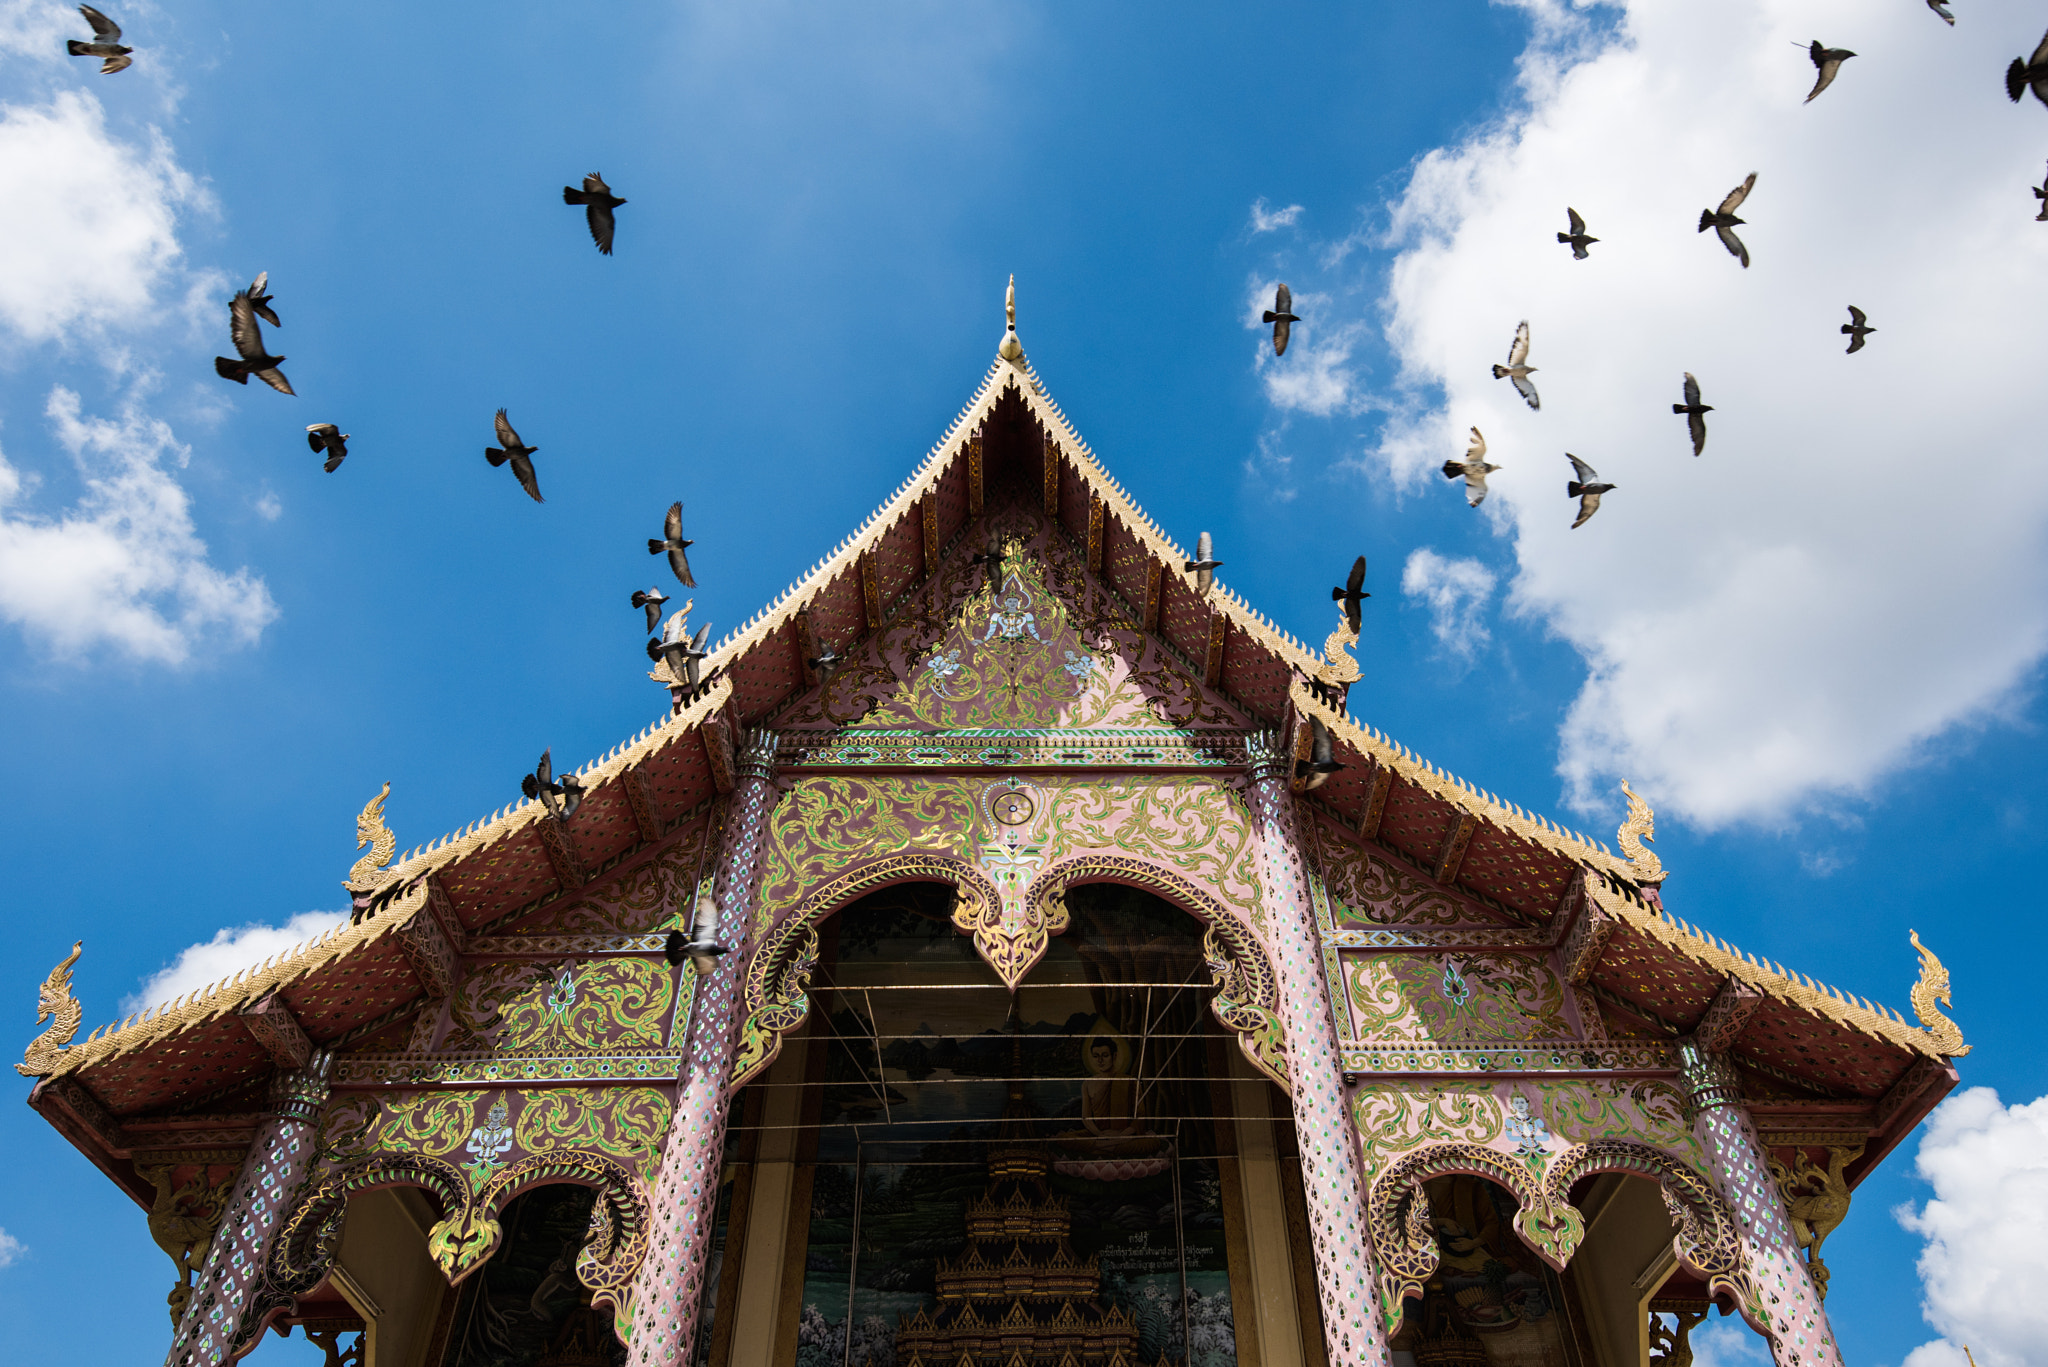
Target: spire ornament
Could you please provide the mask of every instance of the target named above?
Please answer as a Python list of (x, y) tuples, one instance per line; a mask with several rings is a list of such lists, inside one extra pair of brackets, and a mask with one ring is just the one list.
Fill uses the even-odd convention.
[(1621, 786), (1628, 799), (1628, 813), (1617, 831), (1616, 842), (1630, 861), (1634, 875), (1640, 883), (1653, 888), (1660, 888), (1667, 875), (1657, 854), (1642, 842), (1654, 840), (1654, 812), (1645, 801), (1633, 792), (1626, 780)]
[(382, 868), (396, 852), (396, 838), (383, 820), (382, 808), (392, 786), (387, 780), (378, 795), (367, 803), (356, 819), (359, 850), (368, 844), (370, 851), (355, 862), (343, 884), (344, 888), (352, 893), (362, 894), (372, 892), (381, 880), (380, 875), (389, 871)]
[(39, 989), (38, 1024), (55, 1017), (53, 1023), (29, 1043), (23, 1061), (15, 1066), (18, 1073), (32, 1077), (44, 1077), (56, 1070), (61, 1056), (77, 1033), (82, 1021), (82, 1007), (71, 991), (72, 968), (83, 952), (80, 940), (66, 958), (51, 971)]
[(1916, 932), (1909, 930), (1909, 939), (1921, 958), (1920, 978), (1909, 994), (1909, 1000), (1923, 1028), (1934, 1037), (1937, 1048), (1945, 1057), (1960, 1057), (1970, 1052), (1973, 1046), (1967, 1045), (1959, 1027), (1937, 1008), (1951, 1005), (1950, 974), (1935, 954), (1920, 942)]
[(999, 356), (1020, 368), (1024, 363), (1024, 352), (1016, 331), (1016, 314), (1014, 274), (1011, 274), (1006, 292), (1005, 308), (1006, 316), (1006, 332), (999, 346)]

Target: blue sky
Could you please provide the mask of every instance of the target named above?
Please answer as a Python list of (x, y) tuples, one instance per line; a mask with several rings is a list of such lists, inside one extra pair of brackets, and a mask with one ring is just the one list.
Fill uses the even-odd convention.
[[(1328, 632), (1327, 586), (1359, 551), (1374, 565), (1354, 712), (1463, 777), (1596, 833), (1611, 832), (1625, 775), (1656, 802), (1671, 908), (1751, 950), (1904, 1009), (1914, 926), (1954, 970), (1966, 1082), (2017, 1106), (2048, 1091), (2016, 969), (2044, 949), (2034, 868), (2048, 811), (2037, 669), (2048, 635), (2048, 483), (2030, 471), (1964, 472), (1987, 450), (2025, 456), (2048, 228), (2032, 223), (2048, 110), (2006, 104), (1997, 74), (2038, 39), (2039, 16), (2014, 0), (1967, 0), (1954, 31), (1908, 0), (1869, 15), (1843, 0), (1739, 0), (1686, 13), (1551, 4), (752, 7), (257, 10), (226, 4), (118, 7), (137, 64), (111, 79), (60, 53), (78, 20), (56, 3), (1, 0), (0, 707), (19, 793), (1, 855), (0, 990), (26, 1043), (36, 983), (82, 934), (78, 985), (92, 1024), (215, 931), (338, 907), (360, 805), (390, 779), (389, 819), (407, 847), (506, 804), (540, 747), (580, 763), (662, 713), (626, 593), (655, 580), (641, 545), (673, 498), (687, 502), (699, 620), (723, 635), (838, 542), (919, 460), (977, 383), (1000, 335), (1004, 277), (1018, 275), (1020, 331), (1037, 370), (1107, 466), (1176, 537), (1214, 532), (1229, 584), (1305, 640)], [(169, 1269), (137, 1211), (25, 1106), (5, 1114), (0, 1300), (23, 1358), (54, 1355), (76, 1327), (39, 1310), (96, 1276), (96, 1352), (144, 1358), (163, 1347)], [(1952, 1194), (1915, 1179), (1910, 1145), (1865, 1185), (1829, 1248), (1834, 1316), (1851, 1361), (1894, 1364), (1942, 1333), (1971, 1336), (1983, 1367), (2022, 1361), (2035, 1329), (1968, 1292), (1997, 1276), (1963, 1247), (2006, 1237), (1953, 1198), (1923, 1323), (1922, 1247), (1890, 1208)], [(296, 399), (215, 379), (228, 293), (268, 269)], [(595, 168), (624, 196), (615, 258), (600, 258), (558, 190)], [(1533, 318), (1546, 411), (1519, 410), (1487, 374), (1520, 317)], [(1431, 471), (1478, 422), (1505, 470), (1478, 512)], [(1748, 273), (1689, 221), (1753, 168)], [(535, 446), (544, 507), (480, 458), (499, 405)], [(1717, 409), (1707, 455), (1693, 463), (1667, 415), (1681, 368), (1699, 372)], [(1260, 357), (1255, 298), (1282, 277), (1308, 320), (1283, 364)], [(1622, 484), (1597, 520), (1566, 536), (1565, 448)], [(2042, 1126), (1999, 1110), (1998, 1159), (2019, 1175), (2048, 1163)], [(1815, 35), (1863, 53), (1812, 107), (1800, 42)], [(329, 419), (355, 435), (347, 465), (324, 476), (301, 432)], [(1582, 264), (1551, 243), (1569, 201), (1606, 241)], [(1845, 299), (1883, 328), (1864, 356), (1838, 355)]]

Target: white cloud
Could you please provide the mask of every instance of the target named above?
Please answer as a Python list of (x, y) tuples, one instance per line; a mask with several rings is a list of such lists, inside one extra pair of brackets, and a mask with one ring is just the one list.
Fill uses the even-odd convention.
[(221, 929), (208, 941), (193, 944), (122, 1002), (120, 1009), (124, 1015), (171, 1001), (187, 993), (211, 985), (272, 956), (291, 949), (345, 922), (349, 911), (303, 911), (279, 927), (257, 923)]
[(77, 504), (54, 518), (23, 507), (37, 482), (0, 455), (0, 619), (12, 622), (59, 657), (73, 657), (102, 644), (137, 659), (182, 665), (202, 645), (251, 643), (278, 613), (265, 585), (245, 568), (227, 574), (209, 563), (207, 547), (196, 533), (186, 493), (170, 472), (189, 457), (165, 423), (143, 415), (131, 401), (118, 420), (83, 417), (78, 395), (62, 387), (52, 389), (46, 410), (59, 441), (70, 453), (85, 487)]
[(6, 1268), (20, 1259), (27, 1251), (26, 1245), (3, 1229), (0, 1229), (0, 1268)]
[(12, 59), (39, 60), (52, 65), (69, 59), (65, 44), (67, 38), (88, 36), (90, 29), (81, 27), (83, 22), (76, 9), (51, 0), (0, 0), (0, 52)]
[[(2048, 294), (2048, 237), (2025, 190), (2040, 169), (2041, 110), (2012, 108), (1992, 76), (2038, 36), (2038, 15), (2017, 0), (1984, 0), (1953, 30), (1918, 5), (1871, 6), (1861, 0), (1730, 0), (1714, 6), (1627, 2), (1568, 10), (1561, 0), (1517, 0), (1537, 18), (1538, 39), (1523, 59), (1524, 106), (1497, 126), (1423, 159), (1393, 212), (1386, 330), (1403, 372), (1381, 453), (1400, 482), (1424, 484), (1476, 422), (1502, 465), (1485, 510), (1519, 560), (1510, 603), (1577, 647), (1590, 674), (1561, 731), (1560, 770), (1580, 805), (1632, 774), (1647, 796), (1702, 825), (1777, 817), (1816, 801), (1861, 793), (1946, 733), (2009, 708), (2048, 645), (2048, 462), (2031, 459), (2043, 353), (2034, 301)], [(1752, 169), (1760, 179), (1743, 213), (1755, 267), (1744, 271), (1695, 221)], [(1533, 414), (1491, 373), (1520, 318), (1531, 319), (1544, 411)], [(1584, 457), (1618, 486), (1595, 521), (1571, 531), (1565, 450)], [(1675, 415), (1682, 370), (1698, 374), (1714, 412), (1705, 456), (1695, 461)], [(1796, 48), (1818, 34), (1861, 53), (1818, 101), (1801, 105), (1814, 72)], [(1554, 241), (1569, 203), (1602, 240), (1583, 263)], [(1334, 412), (1332, 387), (1269, 382), (1280, 407)], [(1881, 331), (1853, 358), (1836, 330), (1855, 301)]]
[(274, 492), (266, 488), (253, 505), (255, 510), (264, 520), (274, 522), (280, 517), (283, 510), (281, 502)]
[(1495, 574), (1476, 559), (1442, 556), (1426, 546), (1411, 552), (1404, 567), (1401, 584), (1404, 593), (1422, 600), (1429, 607), (1433, 634), (1448, 653), (1469, 659), (1491, 636), (1481, 616), (1490, 600), (1497, 582)]
[(1255, 235), (1273, 231), (1296, 224), (1304, 211), (1304, 205), (1294, 204), (1278, 209), (1269, 210), (1265, 199), (1261, 197), (1252, 206), (1250, 212), (1250, 232)]
[(1332, 297), (1312, 292), (1294, 292), (1291, 308), (1303, 321), (1293, 325), (1287, 354), (1275, 357), (1270, 344), (1271, 325), (1262, 321), (1262, 312), (1271, 308), (1277, 280), (1257, 279), (1249, 281), (1244, 326), (1261, 334), (1262, 340), (1256, 365), (1263, 378), (1268, 400), (1278, 409), (1323, 417), (1361, 411), (1367, 401), (1351, 359), (1367, 329), (1359, 320), (1342, 321), (1335, 318), (1337, 307)]
[(2040, 1233), (2048, 1224), (2048, 1097), (2006, 1107), (1992, 1088), (1976, 1087), (1949, 1098), (1930, 1116), (1916, 1160), (1916, 1173), (1933, 1187), (1935, 1196), (1919, 1211), (1907, 1204), (1894, 1212), (1902, 1225), (1927, 1240), (1917, 1264), (1924, 1290), (1922, 1313), (1944, 1339), (1918, 1347), (1906, 1358), (1906, 1367), (1962, 1367), (1966, 1343), (1981, 1367), (2018, 1367), (2041, 1361), (2041, 1345), (2048, 1342), (2048, 1302), (2036, 1288)]
[(1688, 1342), (1693, 1351), (1693, 1367), (1771, 1367), (1773, 1359), (1766, 1339), (1752, 1330), (1740, 1318), (1711, 1316), (1693, 1329)]

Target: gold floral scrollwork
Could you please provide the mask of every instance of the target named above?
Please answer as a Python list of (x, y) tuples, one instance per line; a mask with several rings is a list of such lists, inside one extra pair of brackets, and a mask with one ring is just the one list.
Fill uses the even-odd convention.
[(427, 1240), (429, 1254), (451, 1284), (457, 1282), (481, 1264), (495, 1247), (501, 1234), (500, 1223), (480, 1209), (466, 1204), (431, 1227)]
[(1012, 992), (1046, 953), (1052, 935), (1064, 934), (1070, 923), (1062, 884), (1047, 884), (1035, 889), (1015, 912), (1008, 911), (999, 899), (991, 899), (970, 885), (960, 887), (951, 918), (956, 929), (972, 937), (976, 950)]
[(52, 1020), (51, 1024), (31, 1041), (25, 1052), (23, 1061), (15, 1066), (18, 1073), (33, 1077), (47, 1077), (56, 1067), (61, 1056), (77, 1033), (82, 1021), (82, 1007), (71, 991), (72, 968), (83, 952), (82, 941), (75, 943), (72, 952), (49, 973), (39, 989), (37, 1022)]
[(1951, 1005), (1950, 974), (1935, 954), (1920, 942), (1916, 932), (1909, 930), (1910, 941), (1920, 956), (1920, 977), (1909, 993), (1909, 1000), (1923, 1028), (1933, 1037), (1941, 1054), (1948, 1057), (1960, 1057), (1970, 1052), (1973, 1046), (1965, 1044), (1961, 1029), (1938, 1008)]

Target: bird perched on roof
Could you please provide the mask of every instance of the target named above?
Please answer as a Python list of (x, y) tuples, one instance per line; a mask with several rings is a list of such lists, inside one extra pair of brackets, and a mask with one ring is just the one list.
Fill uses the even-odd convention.
[(534, 772), (521, 778), (521, 790), (528, 799), (539, 799), (552, 818), (559, 822), (565, 822), (573, 816), (583, 799), (584, 787), (575, 774), (565, 774), (557, 781), (553, 775), (550, 749), (544, 751)]
[(1356, 558), (1344, 587), (1332, 587), (1332, 600), (1342, 603), (1345, 616), (1351, 632), (1356, 637), (1362, 626), (1360, 606), (1363, 600), (1372, 596), (1361, 589), (1367, 573), (1367, 558), (1362, 555)]
[(645, 609), (647, 630), (651, 633), (659, 627), (662, 605), (668, 601), (667, 596), (661, 593), (657, 586), (651, 586), (647, 591), (634, 591), (631, 596), (632, 607)]
[(74, 39), (66, 41), (69, 55), (105, 58), (99, 74), (114, 74), (132, 65), (132, 48), (120, 44), (122, 29), (104, 14), (91, 6), (80, 4), (78, 9), (94, 31), (95, 39), (89, 42)]
[(1311, 752), (1309, 758), (1298, 758), (1295, 762), (1295, 776), (1304, 780), (1303, 789), (1313, 790), (1325, 784), (1331, 774), (1347, 767), (1334, 759), (1332, 737), (1326, 725), (1312, 715), (1309, 720), (1312, 732)]
[(1816, 83), (1804, 102), (1811, 102), (1834, 81), (1842, 62), (1857, 55), (1853, 50), (1827, 48), (1818, 40), (1814, 40), (1808, 49), (1810, 59), (1818, 72)]
[(537, 483), (537, 476), (530, 458), (539, 448), (524, 445), (519, 436), (509, 423), (506, 409), (501, 407), (495, 414), (495, 432), (503, 448), (487, 448), (485, 454), (493, 468), (509, 463), (520, 484), (535, 502), (544, 502)]
[(316, 454), (324, 452), (328, 455), (324, 465), (325, 472), (332, 473), (342, 464), (347, 455), (346, 442), (351, 439), (349, 434), (342, 433), (335, 424), (329, 423), (310, 424), (306, 429), (309, 446)]
[(1510, 350), (1506, 367), (1496, 363), (1492, 368), (1494, 378), (1509, 378), (1532, 410), (1540, 410), (1540, 398), (1536, 388), (1528, 378), (1537, 368), (1525, 364), (1531, 342), (1529, 323), (1524, 319), (1518, 325)]
[(257, 276), (248, 289), (252, 309), (262, 319), (275, 327), (282, 327), (281, 320), (270, 306), (273, 296), (267, 292), (267, 271), (263, 271)]
[(1290, 339), (1292, 322), (1302, 321), (1291, 312), (1291, 292), (1285, 282), (1277, 285), (1274, 307), (1262, 313), (1262, 322), (1273, 325), (1272, 341), (1276, 357), (1284, 354)]
[(1585, 222), (1575, 209), (1568, 206), (1567, 211), (1568, 217), (1569, 233), (1557, 233), (1557, 241), (1562, 244), (1569, 244), (1572, 248), (1572, 254), (1575, 259), (1583, 260), (1588, 258), (1589, 254), (1586, 248), (1591, 244), (1598, 242), (1597, 238), (1587, 235)]
[(1503, 467), (1485, 462), (1487, 447), (1480, 430), (1473, 426), (1471, 443), (1463, 461), (1447, 460), (1442, 467), (1446, 479), (1464, 478), (1466, 485), (1466, 492), (1469, 507), (1477, 507), (1485, 499), (1487, 492), (1487, 475)]
[(1750, 266), (1750, 258), (1746, 246), (1733, 231), (1734, 226), (1747, 222), (1733, 212), (1742, 205), (1757, 180), (1757, 173), (1751, 172), (1744, 182), (1729, 193), (1715, 210), (1702, 210), (1697, 231), (1704, 233), (1711, 226), (1729, 253), (1739, 259), (1744, 269)]
[(1928, 7), (1948, 24), (1953, 27), (1955, 21), (1951, 12), (1944, 6), (1951, 0), (1927, 0)]
[(2041, 187), (2032, 188), (2033, 195), (2042, 202), (2042, 208), (2035, 221), (2048, 222), (2048, 176), (2044, 176), (2044, 181)]
[(585, 206), (587, 223), (591, 235), (599, 251), (607, 255), (612, 254), (615, 225), (615, 208), (626, 203), (625, 199), (614, 196), (600, 174), (593, 172), (584, 177), (582, 191), (565, 185), (562, 192), (564, 204)]
[(1713, 411), (1713, 407), (1702, 404), (1699, 383), (1689, 371), (1683, 375), (1683, 404), (1673, 404), (1672, 411), (1687, 418), (1687, 424), (1693, 447), (1693, 452), (1696, 457), (1702, 453), (1707, 434), (1704, 414)]
[(1860, 309), (1853, 305), (1847, 306), (1852, 321), (1840, 327), (1840, 332), (1852, 338), (1845, 354), (1852, 354), (1863, 348), (1866, 336), (1878, 330), (1866, 325), (1867, 315)]
[(1198, 535), (1195, 557), (1184, 562), (1184, 572), (1195, 574), (1198, 593), (1206, 595), (1213, 585), (1214, 571), (1224, 563), (1213, 558), (1213, 548), (1210, 534), (1204, 530)]
[(1567, 496), (1579, 499), (1579, 514), (1571, 525), (1574, 529), (1588, 521), (1599, 509), (1602, 496), (1616, 487), (1613, 483), (1598, 482), (1597, 471), (1574, 455), (1565, 453), (1579, 478), (1568, 483)]
[(687, 933), (681, 929), (672, 930), (667, 937), (665, 954), (670, 966), (677, 966), (687, 958), (698, 975), (707, 976), (716, 970), (719, 957), (729, 952), (729, 948), (713, 939), (717, 929), (718, 907), (709, 889), (700, 891), (694, 906), (691, 924)]
[(231, 302), (231, 340), (239, 355), (239, 361), (216, 356), (215, 364), (217, 375), (246, 386), (251, 374), (282, 394), (295, 395), (289, 383), (278, 368), (286, 358), (270, 355), (266, 352), (249, 290), (237, 291)]
[(695, 542), (682, 536), (682, 503), (678, 501), (671, 504), (665, 515), (663, 539), (650, 538), (647, 542), (649, 555), (659, 555), (666, 552), (671, 570), (683, 586), (696, 587), (685, 552)]
[(2038, 101), (2048, 106), (2048, 35), (2045, 35), (2031, 56), (2024, 61), (2016, 57), (2008, 68), (2005, 77), (2006, 90), (2012, 102), (2018, 102), (2030, 87)]
[(685, 687), (693, 690), (700, 684), (700, 665), (708, 654), (706, 647), (710, 630), (708, 622), (700, 629), (694, 639), (689, 636), (688, 621), (689, 607), (670, 615), (659, 640), (649, 640), (646, 649), (651, 661), (666, 663), (672, 678)]

